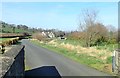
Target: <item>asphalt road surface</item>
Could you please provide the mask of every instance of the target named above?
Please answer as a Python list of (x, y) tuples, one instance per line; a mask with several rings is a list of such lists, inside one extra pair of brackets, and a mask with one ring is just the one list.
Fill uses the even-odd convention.
[(89, 67), (78, 63), (62, 55), (55, 52), (53, 52), (49, 50), (36, 45), (31, 43), (29, 40), (22, 40), (22, 44), (25, 45), (25, 55), (26, 65), (30, 67), (32, 69), (33, 69), (45, 66), (54, 66), (57, 70), (61, 76), (109, 76), (108, 74), (104, 73)]

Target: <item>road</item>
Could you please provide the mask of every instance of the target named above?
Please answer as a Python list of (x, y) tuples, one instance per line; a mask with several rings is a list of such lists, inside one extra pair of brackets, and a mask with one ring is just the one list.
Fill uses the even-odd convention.
[(44, 66), (55, 66), (61, 76), (108, 76), (108, 74), (104, 73), (89, 67), (78, 63), (62, 55), (55, 52), (53, 52), (49, 50), (36, 45), (31, 43), (29, 40), (22, 40), (22, 44), (25, 45), (25, 55), (26, 65), (27, 65), (32, 69), (33, 69)]

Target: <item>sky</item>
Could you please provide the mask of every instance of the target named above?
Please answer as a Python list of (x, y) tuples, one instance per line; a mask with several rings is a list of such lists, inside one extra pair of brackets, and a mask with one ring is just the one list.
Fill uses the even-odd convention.
[(57, 29), (66, 31), (77, 30), (78, 30), (79, 26), (79, 21), (83, 19), (82, 16), (82, 11), (86, 9), (95, 10), (98, 12), (98, 20), (105, 25), (112, 25), (116, 27), (117, 29), (118, 25), (118, 3), (116, 2), (2, 2), (2, 18), (0, 20), (1, 20), (8, 23), (13, 24), (22, 24), (26, 25), (30, 27), (40, 28), (49, 29)]

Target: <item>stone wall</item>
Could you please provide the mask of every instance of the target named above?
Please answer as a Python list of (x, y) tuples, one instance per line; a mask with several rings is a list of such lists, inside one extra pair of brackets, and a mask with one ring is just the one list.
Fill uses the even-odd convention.
[(25, 70), (24, 61), (24, 47), (26, 47), (22, 45), (19, 45), (15, 46), (10, 50), (3, 54), (2, 59), (2, 73), (0, 75), (2, 78), (12, 77), (12, 78), (16, 77), (14, 78), (23, 78), (24, 76), (24, 68)]

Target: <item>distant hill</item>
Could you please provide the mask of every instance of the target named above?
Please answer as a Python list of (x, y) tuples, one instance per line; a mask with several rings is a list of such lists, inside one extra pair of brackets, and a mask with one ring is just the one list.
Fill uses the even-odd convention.
[(43, 33), (41, 32), (51, 32), (56, 35), (54, 36), (57, 37), (58, 37), (62, 35), (65, 35), (65, 32), (57, 29), (49, 29), (35, 28), (31, 28), (28, 26), (20, 24), (21, 25), (9, 24), (5, 22), (1, 21), (0, 22), (0, 33), (1, 33), (5, 34), (3, 33), (8, 34), (8, 33), (15, 34), (31, 34), (32, 35), (34, 33), (39, 32)]
[(25, 25), (21, 25), (9, 24), (2, 21), (0, 21), (0, 33), (28, 33), (32, 34), (34, 32), (34, 28), (29, 28), (29, 27)]

